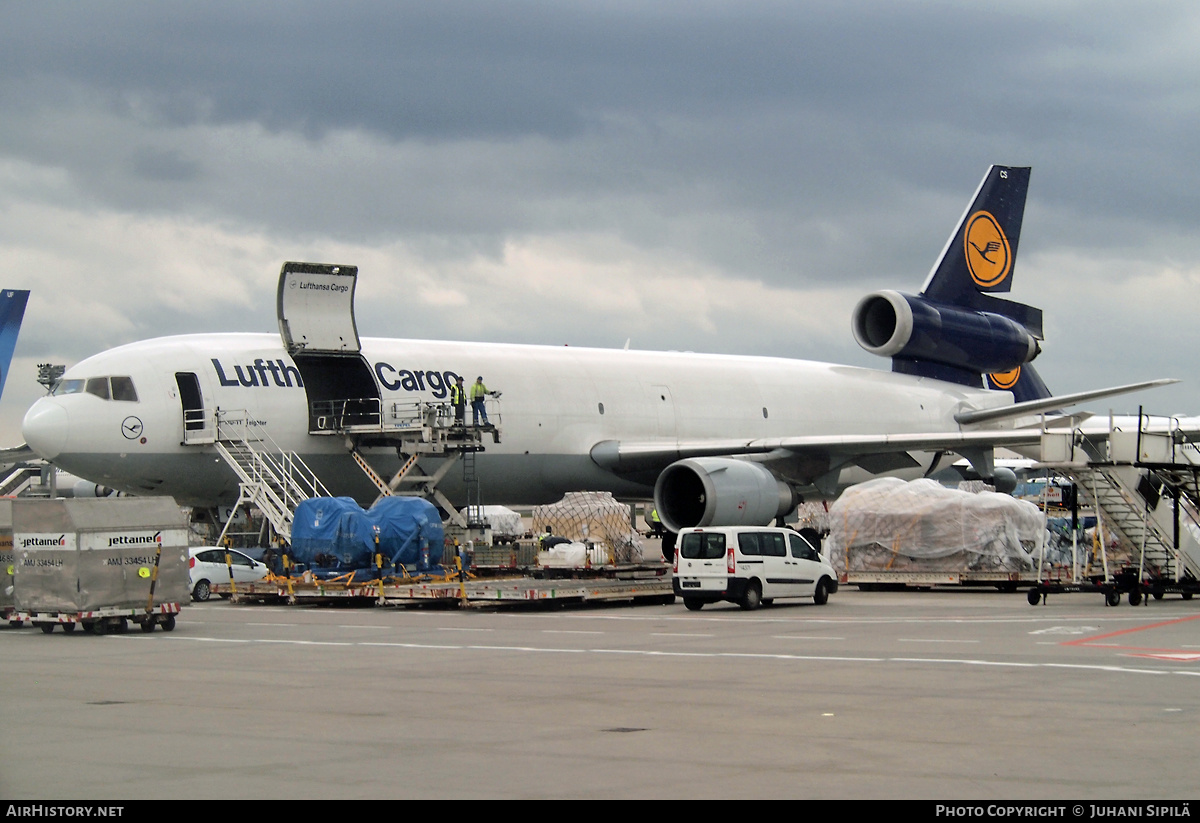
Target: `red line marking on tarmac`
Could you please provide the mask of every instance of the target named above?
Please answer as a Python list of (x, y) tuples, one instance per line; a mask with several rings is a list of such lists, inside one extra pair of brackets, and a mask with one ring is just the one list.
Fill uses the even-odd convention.
[(1194, 620), (1200, 619), (1200, 615), (1190, 616), (1117, 631), (1093, 637), (1063, 642), (1062, 646), (1091, 646), (1138, 652), (1134, 656), (1166, 658), (1183, 662), (1195, 662), (1200, 659), (1200, 655), (1182, 650), (1150, 647), (1128, 646), (1117, 644), (1099, 643), (1098, 641), (1157, 628), (1174, 625)]

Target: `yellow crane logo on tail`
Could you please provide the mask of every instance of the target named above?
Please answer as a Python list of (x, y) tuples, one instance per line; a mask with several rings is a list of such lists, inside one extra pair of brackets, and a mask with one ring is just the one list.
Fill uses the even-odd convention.
[(975, 283), (982, 288), (992, 288), (1001, 284), (1011, 272), (1011, 250), (1007, 238), (996, 219), (991, 213), (982, 210), (971, 215), (967, 222), (964, 238), (964, 249), (967, 266)]

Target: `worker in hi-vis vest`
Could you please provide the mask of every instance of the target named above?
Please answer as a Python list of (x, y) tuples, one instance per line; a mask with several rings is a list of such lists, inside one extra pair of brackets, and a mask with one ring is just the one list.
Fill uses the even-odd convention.
[(497, 392), (489, 391), (483, 382), (482, 376), (478, 376), (476, 381), (471, 388), (471, 401), (473, 416), (473, 426), (480, 426), (480, 417), (484, 426), (490, 425), (487, 415), (485, 405), (485, 397), (488, 395), (498, 396)]
[(454, 411), (455, 425), (463, 426), (465, 422), (466, 391), (463, 383), (463, 379), (460, 375), (456, 380), (450, 391), (450, 401)]

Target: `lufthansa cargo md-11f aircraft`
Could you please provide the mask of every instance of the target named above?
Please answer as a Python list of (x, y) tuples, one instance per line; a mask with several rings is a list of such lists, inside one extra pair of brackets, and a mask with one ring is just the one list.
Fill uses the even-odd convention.
[[(1041, 311), (995, 296), (1011, 289), (1030, 168), (993, 166), (988, 171), (918, 295), (881, 290), (860, 300), (852, 316), (853, 333), (863, 348), (892, 360), (891, 372), (780, 358), (371, 338), (359, 340), (352, 313), (356, 268), (285, 263), (279, 290), (280, 334), (198, 334), (162, 338), (116, 347), (69, 368), (51, 395), (36, 401), (22, 422), (27, 445), (65, 470), (127, 493), (172, 495), (182, 504), (208, 507), (231, 503), (238, 497), (238, 479), (208, 442), (188, 442), (187, 429), (215, 410), (241, 410), (284, 450), (297, 452), (332, 492), (371, 502), (377, 491), (348, 454), (344, 437), (329, 437), (319, 409), (348, 399), (367, 412), (417, 402), (446, 403), (457, 376), (469, 387), (482, 374), (491, 387), (503, 390), (500, 443), (487, 442), (474, 467), (489, 503), (534, 504), (554, 501), (570, 490), (608, 490), (621, 499), (653, 499), (668, 529), (699, 525), (763, 525), (791, 511), (800, 500), (833, 498), (846, 486), (884, 474), (910, 478), (928, 474), (962, 454), (984, 477), (992, 477), (992, 447), (1037, 443), (1037, 428), (1015, 428), (1017, 419), (1164, 381), (1050, 398), (1029, 364), (1040, 351)], [(395, 447), (378, 447), (364, 452), (381, 476), (390, 477), (401, 465)], [(458, 505), (466, 501), (461, 472), (449, 472), (438, 488)], [(306, 315), (290, 314), (285, 305), (305, 307)], [(985, 389), (984, 375), (1002, 390)]]

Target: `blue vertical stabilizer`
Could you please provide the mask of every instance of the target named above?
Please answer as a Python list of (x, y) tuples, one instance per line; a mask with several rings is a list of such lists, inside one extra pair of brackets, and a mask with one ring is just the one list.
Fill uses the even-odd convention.
[(2, 395), (30, 292), (26, 290), (6, 290), (0, 291), (0, 393)]

